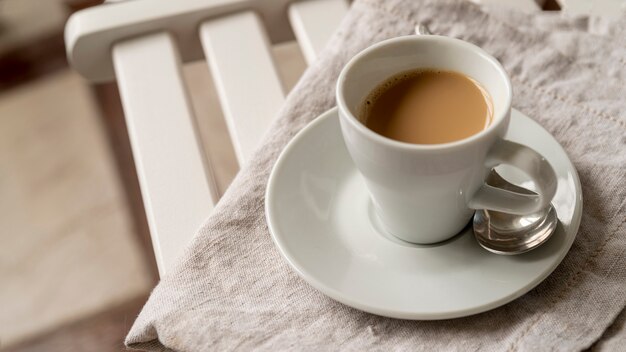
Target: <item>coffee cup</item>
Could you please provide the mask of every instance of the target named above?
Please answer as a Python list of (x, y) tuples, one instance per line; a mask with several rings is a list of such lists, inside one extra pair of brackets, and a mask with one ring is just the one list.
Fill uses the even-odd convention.
[[(386, 231), (407, 242), (422, 244), (433, 244), (451, 238), (468, 224), (475, 209), (484, 209), (522, 215), (534, 213), (548, 206), (556, 191), (557, 182), (554, 170), (543, 156), (529, 147), (504, 139), (511, 115), (512, 87), (507, 73), (498, 61), (479, 47), (461, 40), (437, 35), (419, 36), (412, 35), (387, 40), (373, 45), (359, 53), (348, 62), (339, 75), (336, 94), (342, 134), (351, 158), (364, 179), (377, 215)], [(465, 138), (438, 144), (415, 144), (392, 139), (375, 132), (366, 126), (361, 113), (365, 99), (384, 81), (403, 72), (420, 69), (449, 71), (462, 74), (477, 82), (488, 94), (491, 100), (491, 123), (483, 129)], [(484, 181), (490, 170), (500, 164), (507, 164), (520, 170), (534, 182), (536, 194), (520, 194), (487, 185)]]

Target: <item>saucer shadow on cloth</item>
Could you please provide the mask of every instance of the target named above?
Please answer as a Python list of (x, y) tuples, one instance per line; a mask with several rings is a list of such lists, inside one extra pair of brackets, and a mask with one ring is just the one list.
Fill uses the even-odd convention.
[[(575, 238), (580, 222), (582, 210), (581, 186), (576, 171), (562, 148), (554, 138), (538, 124), (517, 110), (513, 110), (507, 139), (530, 146), (545, 156), (555, 169), (558, 179), (558, 189), (553, 201), (560, 223), (551, 239), (536, 250), (517, 256), (501, 256), (486, 251), (477, 244), (469, 226), (452, 239), (439, 244), (424, 246), (407, 243), (383, 232), (377, 221), (363, 180), (355, 168), (343, 143), (336, 108), (321, 115), (297, 135), (283, 151), (271, 174), (266, 195), (266, 215), (272, 237), (281, 254), (301, 277), (314, 287), (330, 297), (349, 306), (371, 313), (395, 318), (425, 320), (457, 318), (482, 312), (501, 306), (523, 295), (545, 279), (564, 258)], [(509, 167), (498, 167), (498, 172), (509, 181), (529, 189), (534, 188), (522, 174)]]

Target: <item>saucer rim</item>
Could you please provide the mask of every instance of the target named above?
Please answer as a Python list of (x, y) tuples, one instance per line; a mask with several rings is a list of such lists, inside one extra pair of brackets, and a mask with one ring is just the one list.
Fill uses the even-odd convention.
[(543, 274), (538, 276), (512, 293), (487, 303), (463, 309), (459, 309), (429, 313), (380, 308), (358, 301), (335, 289), (320, 282), (297, 265), (294, 257), (285, 249), (286, 245), (277, 234), (281, 232), (276, 227), (276, 212), (273, 208), (275, 194), (277, 172), (288, 159), (291, 152), (305, 135), (322, 123), (334, 115), (339, 119), (337, 106), (335, 106), (319, 115), (295, 135), (281, 152), (270, 173), (267, 183), (264, 206), (266, 222), (272, 239), (281, 255), (301, 279), (325, 295), (339, 302), (355, 309), (385, 317), (412, 320), (441, 320), (465, 317), (485, 312), (502, 306), (513, 301), (527, 293), (546, 279), (561, 263), (570, 250), (572, 245), (576, 238), (581, 223), (583, 206), (582, 189), (578, 173), (567, 153), (553, 135), (531, 118), (514, 108), (510, 109), (513, 116), (519, 114), (521, 118), (526, 118), (528, 122), (543, 130), (553, 138), (566, 160), (567, 168), (573, 176), (575, 194), (575, 204), (570, 225), (572, 235), (555, 261)]

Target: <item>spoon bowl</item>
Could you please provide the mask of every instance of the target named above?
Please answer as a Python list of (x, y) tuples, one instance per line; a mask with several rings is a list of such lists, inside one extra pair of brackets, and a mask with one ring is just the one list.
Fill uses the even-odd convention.
[[(473, 220), (473, 227), (475, 238), (482, 247), (491, 252), (504, 255), (512, 255), (524, 253), (536, 248), (547, 241), (555, 231), (558, 221), (555, 208), (551, 205), (539, 212), (527, 215), (516, 215), (500, 212), (481, 209), (476, 211)], [(510, 183), (500, 176), (496, 171), (492, 170), (485, 182), (489, 185), (522, 194), (534, 194), (534, 192)]]

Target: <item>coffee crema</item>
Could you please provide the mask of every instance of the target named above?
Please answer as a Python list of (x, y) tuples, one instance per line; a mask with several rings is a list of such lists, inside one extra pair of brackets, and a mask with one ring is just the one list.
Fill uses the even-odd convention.
[(393, 76), (381, 83), (366, 97), (361, 110), (360, 119), (368, 128), (381, 135), (398, 141), (416, 144), (440, 144), (465, 139), (487, 128), (492, 120), (493, 111), (491, 97), (477, 82), (463, 74), (451, 71), (428, 69), (421, 69), (403, 72)]

